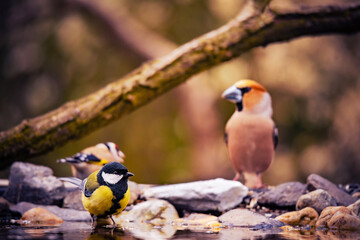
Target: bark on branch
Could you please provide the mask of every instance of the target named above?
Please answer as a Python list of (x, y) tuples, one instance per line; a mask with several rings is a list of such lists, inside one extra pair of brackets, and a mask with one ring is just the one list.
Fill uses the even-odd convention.
[(237, 57), (241, 54), (255, 47), (264, 46), (271, 43), (289, 40), (300, 36), (339, 33), (352, 33), (360, 30), (360, 1), (343, 2), (333, 5), (326, 5), (288, 6), (278, 5), (276, 1), (257, 1), (256, 8), (246, 9), (234, 19), (225, 25), (183, 45), (164, 57), (147, 62), (129, 74), (91, 94), (78, 100), (69, 102), (55, 110), (36, 118), (25, 120), (13, 128), (0, 133), (0, 167), (5, 167), (15, 160), (20, 160), (47, 152), (58, 146), (65, 144), (69, 140), (83, 137), (94, 130), (106, 125), (126, 114), (127, 114), (183, 82), (191, 76), (204, 70)]

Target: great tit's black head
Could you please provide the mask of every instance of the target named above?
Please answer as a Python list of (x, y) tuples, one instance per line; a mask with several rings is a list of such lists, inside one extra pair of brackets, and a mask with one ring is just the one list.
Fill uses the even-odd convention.
[(135, 174), (130, 173), (125, 166), (120, 163), (116, 162), (112, 162), (107, 164), (102, 167), (98, 174), (98, 178), (101, 182), (102, 179), (105, 183), (110, 184), (116, 184), (122, 180), (127, 181), (128, 178), (134, 175)]

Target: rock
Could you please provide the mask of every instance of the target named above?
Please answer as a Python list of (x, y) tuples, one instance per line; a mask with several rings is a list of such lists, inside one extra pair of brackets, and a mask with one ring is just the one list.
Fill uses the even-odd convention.
[(245, 227), (259, 229), (268, 229), (276, 227), (280, 227), (284, 225), (283, 223), (279, 221), (274, 219), (268, 218), (262, 215), (251, 211), (246, 209), (242, 209), (238, 208), (239, 209), (234, 209), (229, 211), (225, 213), (219, 217), (220, 222), (224, 224), (225, 225), (237, 227)]
[(80, 189), (75, 189), (70, 191), (66, 194), (66, 195), (63, 202), (63, 207), (82, 211), (85, 211), (85, 209), (83, 206), (81, 198), (81, 194), (82, 194)]
[(353, 195), (359, 193), (360, 193), (360, 183), (351, 183), (349, 184), (343, 185), (339, 185), (339, 188), (351, 195)]
[(290, 182), (288, 183), (283, 183), (268, 191), (260, 193), (258, 197), (258, 204), (272, 207), (285, 208), (295, 209), (296, 204), (301, 195), (305, 192), (306, 186), (306, 185), (299, 182)]
[(360, 199), (360, 192), (355, 192), (357, 193), (352, 194), (352, 197), (358, 199)]
[(0, 198), (0, 226), (2, 222), (3, 223), (11, 223), (11, 220), (14, 219), (19, 219), (21, 216), (21, 214), (13, 212), (10, 209), (11, 203), (10, 203), (5, 199), (1, 197)]
[(129, 189), (130, 187), (131, 196), (130, 200), (128, 204), (130, 205), (134, 203), (137, 200), (142, 197), (143, 194), (145, 189), (147, 189), (155, 185), (145, 184), (139, 184), (132, 181), (129, 181), (128, 183)]
[(347, 208), (353, 212), (353, 213), (359, 217), (360, 217), (360, 200), (359, 200), (354, 203), (348, 206)]
[(45, 209), (40, 207), (35, 207), (37, 208), (33, 208), (25, 212), (21, 218), (21, 219), (23, 222), (25, 221), (30, 223), (31, 224), (52, 225), (58, 225), (62, 223), (64, 221), (63, 220), (54, 214), (49, 211)]
[(218, 217), (212, 215), (197, 213), (193, 213), (188, 216), (183, 218), (177, 219), (175, 221), (176, 224), (183, 229), (188, 229), (192, 231), (203, 231), (206, 229), (210, 229), (214, 231), (218, 231), (223, 226), (219, 221)]
[(184, 225), (201, 225), (205, 224), (209, 222), (218, 221), (218, 217), (212, 215), (199, 213), (193, 213), (183, 218), (180, 218), (175, 221), (177, 223)]
[(217, 179), (177, 184), (152, 187), (144, 190), (144, 196), (147, 198), (155, 198), (167, 200), (178, 208), (187, 210), (204, 212), (207, 211), (219, 211), (221, 212), (233, 208), (241, 203), (243, 198), (247, 195), (248, 189), (243, 185), (240, 182), (227, 180), (219, 178)]
[(10, 210), (16, 212), (23, 214), (27, 211), (33, 208), (40, 207), (48, 210), (54, 214), (61, 218), (65, 221), (91, 221), (91, 219), (90, 214), (86, 211), (77, 211), (79, 210), (61, 208), (57, 206), (45, 205), (38, 205), (30, 203), (25, 202), (21, 202), (15, 205), (11, 206), (10, 205)]
[(302, 209), (299, 211), (294, 211), (283, 214), (275, 218), (275, 219), (280, 221), (288, 225), (295, 226), (315, 226), (317, 220), (319, 216), (316, 210), (310, 207), (305, 207), (307, 208)]
[(0, 213), (8, 212), (9, 210), (10, 203), (5, 199), (1, 197), (0, 198)]
[(307, 188), (309, 191), (313, 191), (317, 189), (322, 189), (326, 191), (332, 196), (336, 199), (337, 205), (346, 206), (350, 205), (356, 201), (356, 199), (339, 188), (337, 186), (326, 179), (316, 174), (312, 174), (308, 176), (307, 181)]
[(324, 208), (331, 206), (336, 206), (337, 204), (336, 200), (329, 193), (324, 190), (320, 189), (319, 189), (303, 195), (298, 199), (296, 206), (296, 210), (300, 210), (307, 207), (310, 207), (316, 210), (319, 214), (321, 213)]
[(167, 239), (172, 237), (177, 231), (177, 227), (173, 224), (175, 220), (179, 218), (176, 209), (171, 204), (164, 200), (152, 199), (138, 204), (133, 207), (130, 211), (124, 211), (120, 214), (113, 217), (116, 223), (120, 226), (129, 230), (134, 237), (141, 239)]
[(317, 229), (318, 228), (326, 228), (340, 230), (359, 230), (360, 228), (360, 218), (355, 215), (351, 210), (343, 206), (339, 206), (337, 207), (329, 207), (323, 210), (316, 224)]
[(49, 205), (60, 205), (62, 200), (65, 196), (66, 192), (62, 182), (53, 176), (53, 172), (50, 168), (42, 166), (38, 166), (33, 164), (20, 162), (14, 162), (11, 167), (9, 181), (9, 185), (3, 197), (9, 201), (13, 203), (17, 203), (22, 201), (26, 201), (38, 204)]
[(138, 204), (133, 207), (130, 211), (124, 212), (118, 215), (113, 217), (116, 223), (120, 223), (124, 222), (141, 223), (149, 223), (153, 225), (162, 225), (173, 222), (174, 220), (179, 218), (178, 214), (176, 210), (173, 205), (164, 200), (152, 199)]

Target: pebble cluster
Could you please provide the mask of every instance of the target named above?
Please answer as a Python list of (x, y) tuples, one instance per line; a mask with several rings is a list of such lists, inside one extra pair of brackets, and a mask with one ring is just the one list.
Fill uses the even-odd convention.
[[(154, 231), (154, 235), (162, 238), (171, 236), (179, 229), (188, 229), (192, 231), (222, 231), (226, 229), (242, 228), (241, 231), (258, 230), (257, 234), (266, 231), (276, 232), (297, 229), (334, 230), (343, 230), (360, 231), (360, 200), (358, 200), (360, 188), (353, 185), (337, 186), (319, 175), (313, 174), (307, 178), (306, 184), (298, 182), (287, 182), (274, 187), (269, 187), (262, 189), (249, 189), (239, 182), (227, 180), (221, 178), (203, 181), (159, 186), (140, 184), (129, 182), (131, 193), (130, 203), (124, 212), (114, 218), (119, 226), (129, 229), (135, 237), (143, 238), (142, 234)], [(54, 176), (50, 168), (34, 165), (29, 163), (15, 162), (11, 168), (8, 186), (0, 200), (0, 217), (16, 218), (21, 216), (21, 223), (53, 225), (75, 221), (90, 222), (90, 215), (82, 207), (80, 197), (80, 191), (70, 186), (65, 185)], [(108, 224), (106, 220), (97, 224)], [(155, 231), (160, 227), (162, 231)], [(250, 231), (246, 234), (254, 234)]]

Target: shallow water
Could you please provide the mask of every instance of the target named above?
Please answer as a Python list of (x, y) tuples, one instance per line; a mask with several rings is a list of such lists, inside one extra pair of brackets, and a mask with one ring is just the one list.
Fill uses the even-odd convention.
[(184, 227), (170, 225), (166, 225), (162, 227), (155, 227), (145, 223), (142, 227), (133, 228), (131, 227), (113, 229), (104, 227), (99, 227), (93, 230), (90, 223), (82, 222), (66, 222), (58, 226), (25, 226), (5, 224), (0, 226), (0, 239), (47, 239), (51, 240), (64, 239), (74, 239), (78, 240), (89, 239), (175, 239), (333, 239), (360, 239), (360, 232), (317, 231), (307, 231), (275, 229), (265, 231), (259, 230), (253, 230), (246, 228), (205, 229), (201, 228), (191, 228), (191, 230)]

